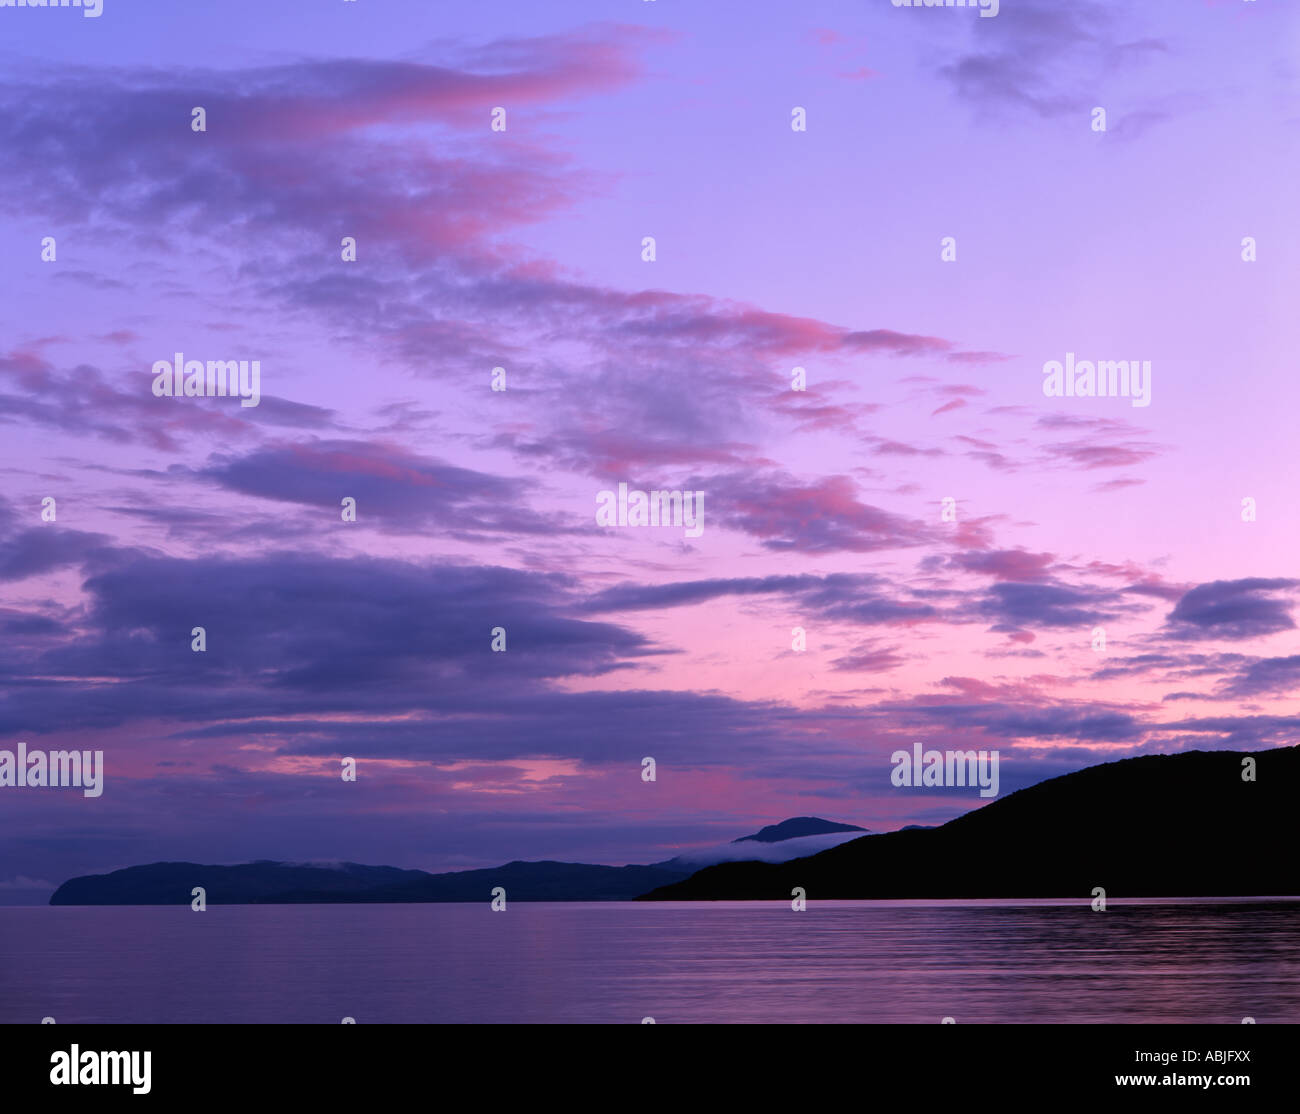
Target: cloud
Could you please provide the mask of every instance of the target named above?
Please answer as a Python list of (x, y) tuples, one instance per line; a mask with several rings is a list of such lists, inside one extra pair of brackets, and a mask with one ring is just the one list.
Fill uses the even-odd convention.
[(1112, 590), (1065, 585), (1044, 581), (1031, 583), (1017, 582), (1004, 582), (993, 584), (972, 607), (972, 611), (993, 621), (994, 631), (1014, 632), (1029, 627), (1066, 628), (1070, 627), (1089, 628), (1099, 620), (1116, 617), (1125, 611), (1120, 593)]
[(1079, 91), (1098, 77), (1122, 67), (1130, 69), (1169, 49), (1164, 41), (1150, 36), (1128, 41), (1118, 27), (1115, 9), (1092, 0), (1074, 0), (1066, 6), (1051, 0), (1018, 0), (1013, 4), (1004, 4), (997, 20), (996, 33), (985, 33), (984, 27), (969, 28), (969, 35), (980, 44), (938, 67), (938, 73), (959, 99), (984, 112), (1003, 112), (1049, 118), (1085, 111), (1092, 103)]
[(895, 669), (907, 659), (897, 652), (896, 648), (883, 647), (870, 643), (862, 643), (847, 654), (832, 660), (832, 667), (839, 671), (867, 673), (882, 673)]
[(1106, 665), (1090, 674), (1094, 680), (1109, 680), (1117, 677), (1155, 675), (1162, 684), (1207, 676), (1220, 676), (1237, 670), (1250, 659), (1240, 654), (1222, 653), (1213, 654), (1161, 651), (1140, 653), (1121, 658), (1108, 658)]
[(1252, 696), (1288, 693), (1300, 687), (1300, 654), (1286, 657), (1265, 658), (1254, 661), (1223, 687), (1224, 694), (1232, 696)]
[[(69, 529), (54, 522), (40, 521), (41, 508), (39, 504), (31, 509), (25, 520), (34, 524), (22, 529), (23, 518), (10, 501), (0, 498), (0, 581), (15, 581), (60, 569), (80, 566), (92, 560), (111, 544), (111, 539), (104, 535)], [(33, 617), (32, 622), (39, 624), (43, 620)], [(20, 621), (15, 617), (9, 621), (15, 624)]]
[[(850, 424), (871, 409), (822, 397), (814, 407), (786, 402), (754, 365), (803, 359), (990, 361), (1000, 354), (965, 351), (955, 339), (891, 329), (875, 322), (832, 323), (702, 294), (612, 288), (583, 281), (509, 239), (513, 231), (579, 205), (609, 184), (574, 167), (557, 146), (524, 129), (490, 134), (484, 114), (497, 103), (538, 110), (623, 87), (642, 74), (642, 55), (666, 36), (650, 30), (605, 26), (569, 35), (503, 40), (478, 48), (450, 45), (444, 65), (353, 60), (307, 61), (225, 72), (123, 74), (106, 71), (10, 76), (5, 91), (17, 110), (0, 122), (0, 185), (10, 197), (44, 195), (67, 200), (61, 221), (140, 230), (172, 250), (227, 252), (252, 242), (237, 278), (257, 304), (309, 311), (337, 342), (405, 363), (420, 377), (455, 380), (503, 361), (510, 365), (512, 400), (534, 398), (520, 427), (491, 435), (528, 465), (546, 461), (590, 476), (667, 466), (753, 468), (772, 420), (804, 429)], [(268, 425), (345, 434), (333, 410), (266, 396), (257, 411), (158, 400), (79, 369), (1, 400), (12, 418), (177, 452), (192, 432), (233, 440), (256, 437)], [(358, 239), (355, 267), (328, 266), (344, 233)], [(206, 106), (210, 125), (200, 141), (187, 129), (193, 104)], [(604, 421), (593, 421), (586, 402), (596, 394), (604, 400)], [(44, 136), (38, 158), (22, 137)]]
[(655, 585), (627, 584), (604, 590), (585, 602), (583, 610), (590, 612), (654, 610), (693, 605), (727, 597), (748, 597), (778, 595), (796, 602), (798, 607), (826, 618), (867, 625), (886, 624), (910, 624), (940, 618), (939, 610), (926, 602), (902, 598), (905, 594), (877, 575), (843, 573), (820, 576), (805, 574), (801, 575), (702, 580)]
[(523, 500), (535, 485), (529, 480), (501, 478), (425, 457), (395, 445), (367, 441), (329, 440), (267, 446), (242, 456), (217, 454), (195, 475), (242, 494), (319, 508), (337, 521), (344, 496), (357, 499), (358, 521), (371, 516), (381, 524), (407, 528), (436, 527), (459, 539), (504, 534), (554, 534), (579, 531), (523, 505)]
[(846, 476), (832, 476), (806, 483), (778, 474), (764, 477), (728, 475), (709, 479), (707, 494), (713, 508), (709, 513), (714, 520), (757, 538), (764, 547), (773, 551), (824, 552), (868, 552), (917, 546), (935, 539), (932, 527), (859, 501), (854, 483)]
[(257, 408), (244, 408), (232, 399), (160, 398), (153, 396), (151, 365), (141, 365), (136, 375), (110, 379), (97, 367), (82, 364), (64, 371), (31, 350), (17, 350), (0, 357), (0, 381), (9, 381), (13, 391), (0, 394), (0, 421), (44, 428), (78, 437), (91, 436), (122, 444), (134, 443), (169, 452), (180, 452), (191, 437), (204, 435), (225, 440), (250, 439), (264, 435), (266, 425), (320, 430), (332, 428), (338, 419), (332, 410), (263, 393)]
[[(534, 693), (556, 677), (597, 677), (660, 651), (635, 631), (569, 616), (578, 589), (567, 577), (486, 566), (439, 565), (370, 558), (332, 559), (279, 552), (255, 558), (173, 558), (121, 550), (100, 556), (84, 582), (88, 605), (55, 634), (31, 638), (21, 654), (5, 653), (0, 661), (8, 682), (0, 700), (0, 733), (113, 726), (145, 716), (209, 723), (244, 717), (415, 712), (477, 701), (483, 712), (499, 706), (501, 689)], [(190, 651), (191, 629), (206, 628), (207, 652)], [(491, 652), (492, 631), (507, 628), (507, 652)], [(51, 714), (49, 693), (58, 687), (58, 716)]]
[(964, 571), (993, 577), (1001, 581), (1033, 582), (1045, 579), (1055, 559), (1051, 553), (1034, 553), (1021, 549), (1008, 550), (978, 550), (959, 553), (950, 559), (950, 564)]
[(1099, 444), (1093, 441), (1073, 441), (1045, 446), (1048, 453), (1066, 463), (1086, 469), (1092, 469), (1133, 466), (1154, 458), (1159, 455), (1157, 446), (1133, 443), (1121, 444)]
[(1246, 578), (1232, 581), (1216, 581), (1196, 586), (1184, 594), (1167, 617), (1164, 633), (1175, 640), (1221, 639), (1237, 640), (1257, 637), (1293, 629), (1295, 624), (1291, 617), (1291, 601), (1274, 594), (1288, 592), (1300, 583), (1293, 579)]
[[(477, 50), (463, 49), (460, 65), (345, 58), (306, 61), (228, 71), (146, 72), (130, 75), (84, 69), (5, 81), (5, 101), (14, 107), (0, 123), (0, 146), (12, 154), (0, 174), (9, 189), (37, 185), (70, 220), (94, 210), (97, 221), (151, 219), (163, 227), (199, 206), (209, 217), (265, 229), (317, 228), (328, 215), (374, 240), (396, 225), (419, 231), (412, 250), (462, 244), (485, 233), (491, 210), (501, 222), (535, 220), (559, 201), (560, 183), (541, 172), (511, 176), (510, 163), (525, 147), (507, 137), (492, 160), (467, 159), (451, 136), (473, 123), (484, 129), (492, 106), (508, 105), (521, 114), (554, 101), (609, 92), (634, 80), (641, 70), (635, 54), (666, 35), (647, 29), (608, 26), (586, 32), (501, 40)], [(373, 135), (374, 129), (429, 128), (441, 133), (436, 153), (406, 151)], [(339, 191), (339, 180), (359, 173), (352, 158), (368, 142), (370, 158), (359, 161), (373, 173), (378, 155), (385, 156), (387, 175), (367, 178), (368, 189)], [(208, 111), (208, 129), (197, 143), (189, 132), (191, 108), (198, 103)], [(35, 133), (42, 137), (38, 147), (24, 140)]]
[(1003, 691), (979, 681), (948, 677), (944, 682), (959, 689), (961, 696), (916, 696), (903, 700), (881, 702), (868, 712), (869, 719), (884, 719), (900, 732), (942, 724), (948, 730), (975, 731), (991, 739), (1072, 739), (1084, 744), (1137, 743), (1144, 737), (1149, 727), (1129, 711), (1099, 704), (1058, 702), (1047, 704), (1031, 702), (1029, 690), (1012, 688)]

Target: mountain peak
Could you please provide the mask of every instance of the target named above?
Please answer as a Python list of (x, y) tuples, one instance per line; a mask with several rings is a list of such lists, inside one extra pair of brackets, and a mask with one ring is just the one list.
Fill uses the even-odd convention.
[(868, 834), (866, 829), (853, 825), (829, 821), (815, 817), (804, 816), (788, 819), (779, 823), (764, 827), (757, 833), (736, 839), (733, 843), (752, 841), (764, 843), (772, 843), (805, 836), (854, 831), (859, 831)]

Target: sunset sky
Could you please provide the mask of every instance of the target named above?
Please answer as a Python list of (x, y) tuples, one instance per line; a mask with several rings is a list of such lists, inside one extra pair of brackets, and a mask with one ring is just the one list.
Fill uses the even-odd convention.
[[(900, 748), (997, 749), (1003, 793), (1088, 765), (1141, 753), (1293, 745), (1300, 727), (1298, 406), (1300, 7), (1285, 0), (1159, 0), (1146, 4), (1004, 0), (995, 19), (964, 9), (896, 9), (886, 0), (804, 2), (292, 3), (105, 2), (99, 19), (72, 9), (0, 9), (0, 471), (0, 747), (103, 750), (105, 791), (0, 788), (0, 901), (41, 901), (66, 877), (159, 860), (340, 859), (444, 871), (525, 859), (647, 863), (803, 814), (883, 829), (942, 822), (984, 802), (977, 791), (891, 788), (889, 755)], [(152, 364), (184, 358), (260, 360), (262, 401), (153, 397)], [(703, 532), (596, 525), (597, 495), (618, 487), (704, 491)], [(1044, 363), (1082, 359), (1151, 361), (1151, 401), (1043, 396)], [(357, 758), (357, 782), (340, 780), (342, 756)]]

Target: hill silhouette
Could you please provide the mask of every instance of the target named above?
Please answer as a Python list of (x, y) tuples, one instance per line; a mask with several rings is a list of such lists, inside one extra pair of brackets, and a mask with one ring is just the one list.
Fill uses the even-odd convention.
[(279, 904), (465, 902), (487, 901), (494, 886), (505, 886), (509, 901), (629, 900), (653, 888), (685, 877), (688, 871), (649, 866), (607, 866), (553, 862), (512, 862), (496, 868), (436, 874), (421, 871), (346, 863), (327, 865), (261, 861), (231, 866), (214, 866), (182, 862), (160, 863), (132, 867), (102, 875), (79, 876), (62, 884), (50, 898), (50, 905), (146, 905), (189, 904), (192, 887), (202, 886), (209, 904)]
[[(1103, 887), (1108, 896), (1300, 896), (1300, 746), (1252, 752), (1195, 752), (1137, 757), (1092, 767), (1030, 786), (937, 827), (864, 836), (815, 855), (778, 864), (736, 862), (707, 867), (679, 882), (655, 889), (640, 900), (790, 900), (792, 888), (803, 887), (809, 899), (1054, 897), (1090, 895), (1094, 887)], [(1244, 757), (1256, 762), (1256, 781), (1242, 781)]]

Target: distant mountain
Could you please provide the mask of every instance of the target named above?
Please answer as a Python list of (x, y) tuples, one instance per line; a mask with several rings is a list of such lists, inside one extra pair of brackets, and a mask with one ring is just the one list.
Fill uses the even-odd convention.
[[(476, 902), (489, 900), (491, 889), (499, 885), (506, 889), (508, 901), (600, 901), (629, 900), (654, 888), (685, 878), (690, 871), (654, 866), (629, 865), (620, 867), (545, 861), (530, 862), (514, 861), (500, 867), (441, 874), (424, 874), (422, 878), (381, 887), (367, 893), (363, 900), (377, 902)], [(297, 901), (329, 900), (313, 896), (294, 896)]]
[(813, 817), (797, 817), (763, 828), (757, 833), (739, 838), (728, 843), (685, 851), (670, 860), (652, 865), (690, 874), (706, 866), (725, 862), (756, 861), (775, 863), (809, 856), (870, 833), (866, 829)]
[(668, 861), (652, 865), (685, 872), (689, 874), (706, 866), (724, 862), (753, 861), (776, 863), (807, 857), (868, 833), (860, 831), (850, 831), (791, 838), (771, 843), (749, 840), (693, 849), (682, 853)]
[(128, 905), (189, 904), (194, 886), (202, 886), (211, 904), (253, 904), (469, 902), (488, 901), (493, 886), (505, 886), (508, 901), (583, 901), (628, 900), (685, 878), (705, 864), (751, 858), (775, 862), (821, 851), (864, 829), (803, 816), (767, 828), (738, 842), (763, 839), (739, 848), (728, 845), (686, 853), (671, 860), (647, 865), (609, 866), (547, 861), (514, 861), (495, 868), (433, 874), (424, 871), (346, 863), (290, 863), (265, 860), (228, 867), (179, 862), (136, 866), (107, 874), (77, 877), (66, 882), (50, 897), (50, 905)]
[[(1133, 758), (1088, 768), (1020, 790), (936, 828), (916, 828), (856, 839), (809, 857), (778, 864), (743, 862), (710, 866), (681, 881), (653, 891), (641, 900), (789, 900), (794, 886), (802, 887), (809, 899), (1039, 897), (1090, 897), (1095, 886), (1110, 896), (1300, 896), (1300, 808), (1300, 746), (1252, 752), (1197, 752)], [(1246, 757), (1255, 762), (1255, 781), (1241, 779)]]
[(369, 890), (415, 880), (425, 872), (351, 863), (325, 864), (299, 864), (263, 860), (245, 864), (218, 866), (179, 862), (164, 862), (127, 868), (107, 874), (76, 877), (59, 886), (50, 899), (50, 905), (90, 905), (189, 904), (192, 887), (203, 886), (208, 900), (215, 904), (275, 901), (287, 892), (306, 891), (329, 895), (328, 900), (355, 900)]
[(103, 875), (77, 877), (61, 885), (50, 898), (50, 905), (151, 905), (190, 904), (192, 887), (203, 886), (207, 902), (214, 905), (267, 903), (272, 904), (452, 902), (489, 901), (493, 886), (505, 886), (508, 901), (579, 901), (626, 900), (685, 877), (690, 870), (647, 866), (618, 867), (554, 862), (512, 862), (497, 868), (438, 874), (348, 863), (325, 865), (262, 861), (232, 866), (214, 866), (180, 862), (136, 866)]
[(765, 843), (773, 843), (794, 838), (832, 833), (851, 832), (867, 833), (865, 829), (856, 826), (829, 821), (814, 817), (797, 817), (761, 828), (759, 832), (731, 841), (735, 843), (753, 841)]

